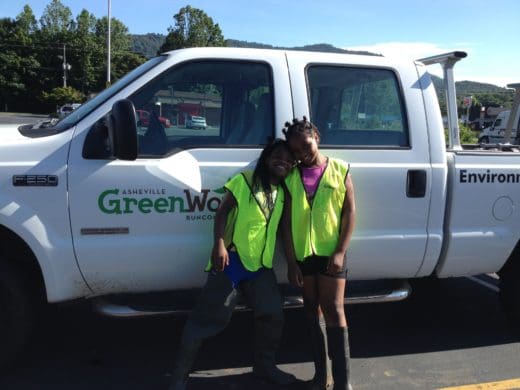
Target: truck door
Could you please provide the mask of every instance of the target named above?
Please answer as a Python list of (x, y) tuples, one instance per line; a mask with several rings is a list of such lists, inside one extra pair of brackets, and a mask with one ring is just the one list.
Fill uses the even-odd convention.
[(321, 133), (320, 148), (325, 155), (340, 158), (350, 163), (351, 173), (355, 187), (357, 222), (351, 246), (347, 255), (349, 274), (353, 279), (401, 278), (416, 276), (424, 259), (428, 237), (427, 231), (431, 180), (432, 175), (428, 144), (426, 122), (421, 92), (417, 85), (417, 73), (414, 67), (396, 70), (387, 60), (374, 57), (373, 63), (367, 64), (367, 57), (349, 56), (347, 61), (339, 56), (317, 63), (307, 53), (289, 53), (288, 58), (296, 115), (309, 115)]
[[(286, 63), (283, 54), (274, 53), (257, 58), (196, 59), (184, 58), (168, 60), (175, 63), (119, 98), (128, 97), (139, 111), (150, 113), (148, 121), (139, 120), (137, 125), (139, 150), (136, 161), (120, 161), (99, 154), (91, 137), (97, 125), (78, 129), (71, 151), (69, 177), (70, 215), (76, 255), (84, 277), (96, 294), (189, 288), (201, 286), (205, 278), (203, 270), (208, 260), (212, 243), (213, 218), (221, 200), (223, 183), (256, 159), (261, 149), (275, 133), (275, 119), (290, 117), (291, 109)], [(206, 127), (188, 128), (184, 118), (193, 114), (205, 119)]]

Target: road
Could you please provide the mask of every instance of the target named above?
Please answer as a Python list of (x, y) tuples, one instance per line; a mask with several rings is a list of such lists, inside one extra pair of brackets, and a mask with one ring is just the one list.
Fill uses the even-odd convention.
[[(435, 389), (479, 383), (510, 380), (519, 387), (473, 387), (478, 388), (509, 389), (520, 388), (520, 345), (499, 308), (496, 291), (467, 278), (443, 280), (437, 285), (419, 288), (407, 301), (397, 303), (347, 306), (351, 340), (353, 383), (355, 389)], [(0, 379), (0, 388), (14, 390), (37, 389), (166, 389), (169, 379), (170, 365), (185, 317), (155, 319), (121, 320), (99, 317), (91, 312), (87, 303), (77, 305), (55, 306), (51, 308), (37, 332), (26, 358), (19, 368)], [(219, 336), (206, 343), (198, 358), (189, 389), (272, 389), (276, 387), (257, 382), (250, 373), (252, 351), (250, 342), (252, 318), (250, 312), (237, 312), (227, 329)], [(301, 309), (288, 309), (286, 313), (284, 339), (279, 354), (280, 365), (304, 381), (313, 375)], [(493, 288), (497, 281), (484, 275), (477, 280), (483, 280)], [(292, 385), (288, 389), (305, 389), (303, 381)]]
[(48, 115), (29, 114), (21, 113), (10, 113), (0, 112), (0, 124), (32, 124), (37, 122), (48, 118)]

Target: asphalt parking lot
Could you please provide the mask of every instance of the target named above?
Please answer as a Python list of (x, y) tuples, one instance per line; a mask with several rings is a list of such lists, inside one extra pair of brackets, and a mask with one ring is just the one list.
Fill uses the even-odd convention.
[[(492, 288), (497, 281), (485, 275), (477, 279), (486, 282), (487, 286), (466, 278), (447, 279), (434, 286), (420, 286), (409, 300), (396, 303), (347, 306), (350, 329), (354, 389), (438, 389), (500, 381), (502, 385), (482, 385), (471, 389), (520, 389), (520, 343), (499, 307), (497, 294)], [(131, 320), (103, 318), (91, 312), (88, 303), (70, 306), (55, 306), (50, 309), (35, 336), (31, 347), (20, 366), (0, 379), (0, 389), (166, 389), (169, 380), (170, 365), (185, 317)], [(188, 389), (266, 389), (274, 387), (256, 381), (250, 373), (252, 351), (250, 342), (252, 319), (250, 312), (237, 312), (228, 328), (219, 336), (206, 343), (197, 361)], [(305, 389), (304, 381), (312, 377), (313, 371), (303, 325), (302, 309), (287, 309), (283, 344), (279, 353), (279, 361), (282, 367), (303, 380), (287, 388)]]
[(0, 112), (0, 124), (31, 124), (47, 119), (48, 115), (31, 114), (21, 113), (12, 113)]

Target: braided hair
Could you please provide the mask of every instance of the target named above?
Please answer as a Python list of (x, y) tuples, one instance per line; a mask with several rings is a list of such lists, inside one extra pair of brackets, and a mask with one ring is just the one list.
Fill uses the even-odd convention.
[(295, 118), (292, 121), (292, 123), (287, 121), (284, 126), (286, 126), (281, 130), (285, 136), (287, 140), (293, 136), (297, 134), (303, 134), (308, 133), (312, 135), (315, 134), (320, 135), (318, 128), (305, 117), (304, 115), (302, 120)]

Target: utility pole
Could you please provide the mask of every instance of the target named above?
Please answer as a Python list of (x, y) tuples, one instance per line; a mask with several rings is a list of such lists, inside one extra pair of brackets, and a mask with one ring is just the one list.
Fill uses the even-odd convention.
[(108, 22), (107, 43), (107, 83), (106, 81), (107, 87), (110, 86), (111, 82), (111, 75), (110, 77), (111, 69), (111, 0), (108, 0)]
[(67, 63), (66, 58), (66, 44), (63, 44), (63, 61), (62, 65), (63, 71), (63, 87), (67, 87), (67, 71), (71, 69), (71, 65)]

